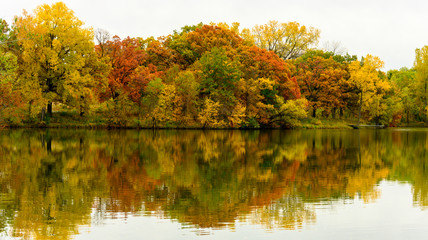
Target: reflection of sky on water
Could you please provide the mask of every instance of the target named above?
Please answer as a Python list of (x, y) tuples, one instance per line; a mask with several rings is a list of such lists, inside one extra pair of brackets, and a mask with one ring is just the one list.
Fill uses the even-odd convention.
[(185, 227), (176, 221), (150, 216), (129, 216), (125, 222), (123, 219), (107, 220), (102, 225), (81, 228), (81, 235), (77, 236), (76, 240), (103, 239), (118, 239), (122, 240), (131, 239), (234, 239), (425, 239), (428, 228), (428, 212), (415, 208), (412, 197), (412, 185), (388, 181), (382, 181), (378, 187), (381, 191), (379, 199), (369, 204), (360, 199), (338, 201), (332, 206), (317, 204), (308, 204), (308, 207), (315, 210), (317, 218), (315, 224), (306, 225), (301, 229), (295, 231), (278, 229), (268, 230), (259, 225), (250, 225), (250, 220), (242, 222), (237, 220), (234, 229), (203, 229), (199, 230)]
[(427, 132), (428, 130), (428, 128), (392, 128), (389, 130), (394, 131), (406, 132), (408, 131), (417, 132), (419, 131), (423, 132)]

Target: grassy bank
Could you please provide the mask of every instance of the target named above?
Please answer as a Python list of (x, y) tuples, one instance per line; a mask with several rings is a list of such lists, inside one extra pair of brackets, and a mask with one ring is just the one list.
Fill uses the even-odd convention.
[[(97, 129), (120, 128), (138, 129), (139, 128), (153, 128), (153, 126), (146, 124), (142, 121), (134, 117), (131, 117), (125, 121), (119, 122), (114, 122), (113, 120), (97, 115), (87, 115), (81, 116), (75, 112), (54, 112), (51, 117), (47, 117), (42, 121), (39, 119), (34, 119), (16, 124), (3, 124), (3, 127), (20, 128), (78, 128)], [(329, 119), (305, 118), (291, 128), (300, 129), (351, 129), (350, 124), (355, 124), (355, 120), (347, 119)], [(184, 127), (176, 126), (158, 126), (155, 128), (172, 128), (201, 129), (203, 126), (188, 126)]]
[[(11, 124), (3, 123), (0, 122), (0, 128), (4, 127), (17, 128), (75, 128), (98, 129), (120, 128), (137, 129), (146, 129), (153, 128), (153, 126), (148, 120), (140, 119), (134, 116), (130, 116), (124, 119), (114, 119), (98, 114), (90, 114), (81, 116), (75, 111), (55, 111), (51, 117), (45, 117), (42, 122), (40, 119), (33, 119)], [(309, 118), (302, 119), (289, 128), (298, 129), (352, 129), (351, 124), (356, 124), (356, 120), (349, 118), (338, 119), (324, 118), (317, 118), (307, 117)], [(164, 129), (201, 129), (204, 127), (200, 125), (186, 126), (182, 126), (175, 124), (156, 125), (155, 128)], [(410, 127), (415, 128), (428, 126), (423, 122), (412, 122), (408, 124), (402, 123), (396, 127)], [(368, 122), (363, 122), (360, 124), (373, 124)]]

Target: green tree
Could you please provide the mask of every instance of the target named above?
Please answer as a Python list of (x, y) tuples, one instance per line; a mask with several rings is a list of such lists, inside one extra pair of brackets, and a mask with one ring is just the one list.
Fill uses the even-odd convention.
[(235, 83), (240, 79), (241, 75), (237, 62), (231, 60), (226, 54), (225, 49), (219, 48), (214, 48), (209, 52), (205, 53), (199, 60), (201, 75), (200, 93), (203, 98), (208, 97), (215, 102), (220, 104), (219, 114), (225, 119), (230, 115), (236, 102), (236, 98), (234, 94), (235, 90)]
[(388, 71), (387, 76), (390, 82), (395, 85), (398, 89), (398, 93), (401, 99), (402, 105), (402, 109), (407, 125), (412, 120), (414, 120), (419, 114), (418, 108), (416, 102), (418, 89), (415, 80), (416, 71), (414, 69), (402, 68), (399, 70), (392, 70)]

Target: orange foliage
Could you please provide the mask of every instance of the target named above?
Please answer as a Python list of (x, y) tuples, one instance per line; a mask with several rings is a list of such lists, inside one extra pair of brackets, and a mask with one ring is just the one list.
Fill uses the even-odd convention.
[(300, 98), (300, 90), (295, 78), (291, 77), (290, 65), (280, 58), (273, 52), (262, 49), (256, 46), (241, 46), (239, 58), (242, 63), (242, 66), (245, 78), (249, 79), (250, 78), (255, 79), (262, 78), (266, 78), (273, 79), (279, 87), (278, 91), (284, 99), (291, 99)]
[(133, 38), (128, 38), (121, 40), (118, 36), (114, 36), (112, 41), (108, 41), (105, 46), (110, 62), (112, 68), (108, 77), (109, 89), (104, 95), (104, 97), (108, 97), (117, 98), (122, 91), (128, 94), (131, 90), (130, 87), (130, 83), (136, 80), (138, 71), (136, 71), (143, 62), (146, 56), (143, 50), (139, 47), (139, 43), (137, 39)]

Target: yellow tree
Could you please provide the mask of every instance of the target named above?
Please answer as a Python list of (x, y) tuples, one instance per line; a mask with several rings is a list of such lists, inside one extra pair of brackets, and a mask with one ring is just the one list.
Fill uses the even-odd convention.
[(390, 90), (391, 87), (389, 83), (380, 78), (380, 70), (384, 65), (383, 61), (381, 61), (378, 57), (370, 55), (366, 55), (362, 62), (358, 61), (358, 60), (351, 63), (349, 67), (350, 75), (350, 82), (356, 90), (360, 97), (359, 106), (359, 111), (358, 124), (360, 124), (361, 116), (362, 112), (367, 112), (369, 115), (369, 120), (378, 118), (386, 109), (387, 107), (383, 101), (382, 103), (382, 98), (384, 97), (386, 92)]
[(275, 94), (274, 89), (275, 85), (275, 81), (268, 78), (248, 79), (241, 78), (237, 84), (239, 98), (241, 99), (242, 104), (245, 108), (245, 116), (249, 121), (246, 127), (259, 127), (259, 123), (263, 125), (268, 125), (270, 122), (270, 118), (274, 109), (275, 102), (269, 101), (269, 97)]
[(243, 38), (251, 41), (259, 47), (275, 52), (280, 57), (284, 59), (294, 59), (298, 57), (308, 50), (312, 46), (317, 44), (320, 36), (320, 31), (312, 27), (307, 27), (296, 22), (280, 23), (277, 21), (270, 21), (266, 24), (262, 25), (257, 25), (251, 29), (244, 29), (241, 34)]
[(48, 102), (48, 113), (52, 114), (52, 102), (56, 101), (70, 104), (75, 106), (87, 101), (91, 96), (91, 89), (93, 85), (92, 69), (91, 65), (95, 58), (92, 57), (94, 53), (93, 33), (92, 29), (83, 28), (84, 23), (74, 16), (74, 12), (68, 8), (64, 3), (59, 2), (51, 5), (45, 4), (36, 8), (33, 16), (24, 11), (23, 16), (17, 18), (14, 27), (20, 52), (20, 64), (19, 69), (21, 81), (36, 81), (41, 89), (44, 97)]
[(414, 64), (414, 67), (416, 71), (415, 79), (417, 87), (417, 96), (421, 106), (425, 121), (427, 121), (427, 115), (428, 107), (427, 103), (428, 87), (428, 46), (424, 46), (424, 47), (420, 49), (416, 49), (416, 56)]

